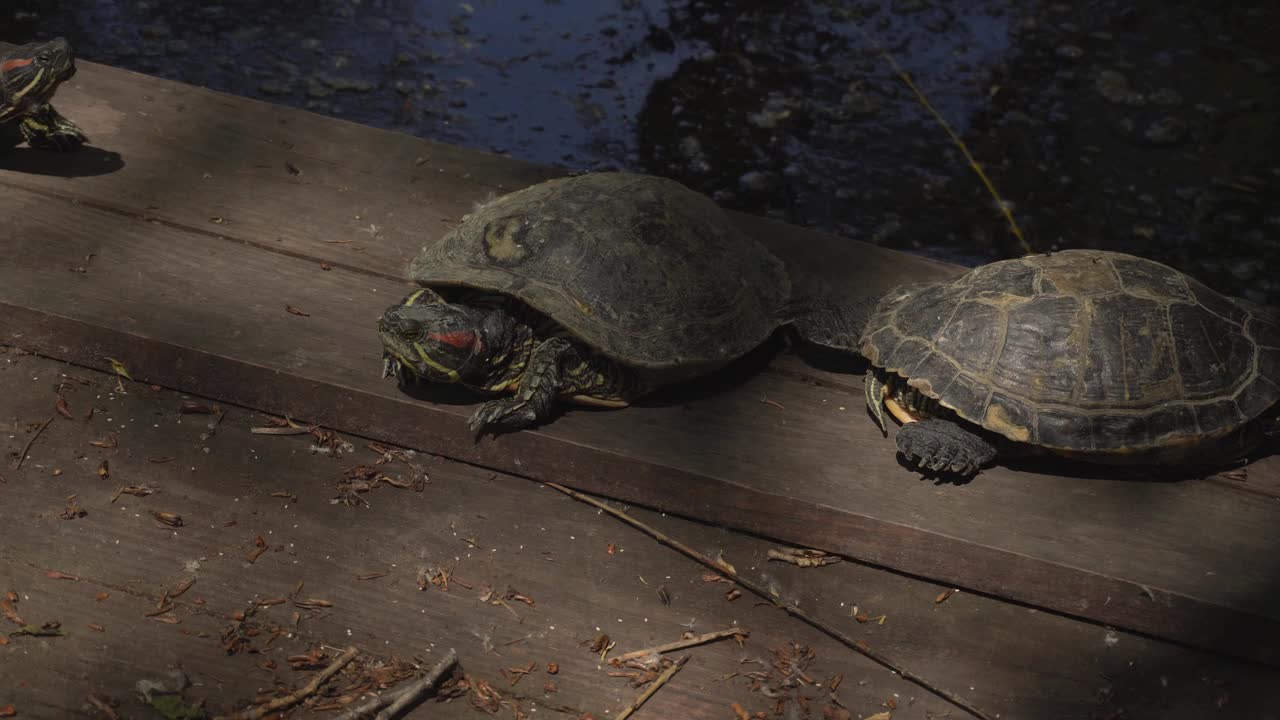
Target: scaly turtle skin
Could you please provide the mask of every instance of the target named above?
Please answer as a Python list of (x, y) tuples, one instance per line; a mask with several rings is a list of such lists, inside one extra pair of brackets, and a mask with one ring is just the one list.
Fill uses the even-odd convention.
[(792, 297), (792, 283), (782, 262), (759, 243), (740, 232), (712, 200), (666, 178), (619, 173), (599, 173), (545, 182), (485, 203), (411, 263), (410, 276), (422, 287), (385, 312), (378, 325), (388, 373), (405, 380), (459, 383), (485, 394), (510, 394), (484, 403), (469, 419), (473, 431), (522, 429), (549, 419), (558, 400), (617, 408), (664, 384), (691, 378), (721, 367), (761, 344), (778, 328), (799, 317), (806, 322), (797, 328), (802, 338), (826, 345), (843, 336), (842, 349), (853, 352), (856, 335), (832, 332), (833, 310), (818, 316), (805, 309), (816, 302)]
[(949, 282), (898, 287), (881, 298), (863, 333), (859, 349), (873, 366), (866, 383), (868, 405), (883, 430), (885, 408), (905, 423), (897, 435), (898, 450), (923, 469), (971, 474), (999, 453), (1037, 448), (1085, 461), (1109, 464), (1216, 464), (1239, 459), (1280, 430), (1280, 315), (1243, 300), (1224, 296), (1164, 264), (1116, 252), (1072, 250), (988, 264)]
[(87, 141), (87, 137), (74, 123), (59, 114), (49, 102), (61, 83), (73, 76), (76, 72), (73, 53), (65, 38), (57, 38), (44, 43), (27, 44), (0, 56), (0, 126), (16, 124), (24, 140), (33, 147), (66, 152), (78, 149)]

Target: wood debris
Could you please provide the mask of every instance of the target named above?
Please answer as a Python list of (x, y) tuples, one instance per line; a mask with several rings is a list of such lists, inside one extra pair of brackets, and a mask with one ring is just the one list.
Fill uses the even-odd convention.
[(935, 604), (941, 604), (947, 600), (959, 591), (958, 588), (952, 588), (944, 591), (937, 596), (934, 601)]
[(840, 562), (841, 558), (837, 556), (828, 554), (818, 550), (793, 548), (770, 548), (767, 552), (767, 560), (781, 561), (804, 568), (818, 567)]
[(695, 646), (721, 639), (731, 637), (745, 638), (749, 636), (746, 630), (735, 627), (682, 639), (671, 643), (629, 652), (616, 657), (609, 661), (616, 666), (629, 660), (638, 659)]

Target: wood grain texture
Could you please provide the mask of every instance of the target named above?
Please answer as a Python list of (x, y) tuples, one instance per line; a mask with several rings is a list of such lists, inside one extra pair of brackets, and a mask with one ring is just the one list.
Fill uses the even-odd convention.
[[(0, 339), (81, 364), (105, 368), (107, 356), (123, 360), (137, 378), (301, 418), (528, 477), (547, 479), (699, 519), (846, 554), (878, 565), (1066, 613), (1273, 663), (1280, 644), (1280, 616), (1273, 607), (1279, 507), (1265, 492), (1232, 492), (1221, 483), (1161, 482), (1161, 473), (1125, 480), (1067, 477), (996, 467), (965, 486), (933, 486), (897, 465), (891, 446), (863, 416), (858, 377), (809, 370), (791, 355), (754, 358), (715, 378), (620, 412), (572, 411), (545, 429), (474, 443), (462, 422), (470, 407), (445, 394), (418, 401), (379, 381), (374, 318), (403, 292), (401, 265), (485, 193), (506, 191), (550, 175), (543, 169), (85, 63), (73, 85), (59, 92), (59, 107), (119, 159), (98, 152), (64, 158), (31, 152), (0, 155), (0, 232), (7, 258), (0, 270)], [(880, 289), (905, 279), (943, 277), (955, 268), (761, 220), (743, 218), (744, 225), (778, 250), (796, 270), (850, 293)], [(1249, 468), (1253, 487), (1272, 487), (1280, 465), (1273, 458)]]
[[(356, 646), (367, 656), (429, 659), (454, 646), (464, 670), (518, 701), (524, 712), (576, 719), (585, 711), (602, 718), (623, 708), (638, 694), (580, 643), (605, 631), (616, 644), (615, 654), (676, 640), (689, 626), (700, 633), (738, 625), (751, 633), (741, 648), (731, 640), (699, 647), (689, 665), (645, 707), (652, 717), (723, 718), (731, 701), (763, 709), (773, 702), (748, 690), (741, 673), (766, 668), (771, 650), (800, 642), (818, 653), (810, 676), (821, 681), (843, 672), (866, 682), (845, 683), (837, 697), (866, 716), (890, 697), (916, 697), (921, 712), (947, 713), (949, 706), (801, 623), (791, 622), (748, 597), (731, 603), (722, 595), (730, 586), (702, 581), (702, 568), (539, 484), (424, 455), (413, 459), (430, 478), (420, 492), (381, 485), (352, 506), (333, 502), (345, 470), (380, 459), (360, 442), (342, 458), (311, 452), (312, 437), (251, 434), (264, 420), (255, 413), (228, 406), (224, 417), (179, 413), (183, 397), (130, 382), (116, 393), (114, 379), (32, 356), (0, 364), (0, 387), (11, 401), (5, 412), (26, 419), (50, 409), (61, 373), (71, 371), (62, 395), (76, 419), (59, 418), (41, 437), (21, 471), (8, 471), (0, 492), (9, 521), (0, 555), (0, 592), (13, 589), (23, 595), (18, 607), (28, 622), (62, 621), (69, 638), (15, 638), (0, 650), (0, 667), (27, 656), (27, 687), (0, 689), (0, 705), (12, 696), (25, 717), (62, 717), (93, 690), (130, 704), (133, 684), (180, 662), (195, 682), (189, 696), (208, 699), (218, 711), (240, 706), (278, 680), (296, 686), (309, 674), (291, 672), (284, 658), (316, 648)], [(268, 644), (269, 632), (250, 639), (253, 651), (227, 656), (219, 639), (237, 611), (296, 592), (298, 599), (320, 598), (330, 606), (305, 611), (295, 628), (291, 602), (262, 606), (251, 620), (290, 632)], [(174, 625), (147, 618), (165, 590), (190, 579), (194, 584), (174, 602)], [(453, 570), (450, 589), (418, 588), (419, 573)], [(533, 661), (538, 671), (513, 687), (501, 671)], [(151, 486), (155, 495), (112, 498), (120, 484)], [(0, 448), (16, 452), (29, 436), (22, 431), (6, 433)], [(87, 515), (71, 520), (59, 518), (71, 494)], [(180, 529), (157, 524), (152, 510), (181, 515)], [(397, 479), (410, 479), (409, 467), (397, 461), (380, 468)], [(486, 601), (513, 590), (532, 600)], [(89, 445), (115, 432), (116, 448)], [(464, 702), (450, 717), (478, 717)], [(260, 536), (268, 549), (249, 561)], [(433, 704), (414, 717), (439, 717)], [(50, 569), (78, 579), (50, 580)], [(561, 666), (554, 676), (544, 672), (549, 661)], [(108, 461), (109, 477), (97, 476), (102, 461)], [(669, 588), (669, 607), (656, 590)]]

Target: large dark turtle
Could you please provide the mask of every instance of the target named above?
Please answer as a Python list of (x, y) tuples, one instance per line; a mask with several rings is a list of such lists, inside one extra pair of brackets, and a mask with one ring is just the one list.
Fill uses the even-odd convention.
[[(617, 408), (664, 384), (684, 380), (717, 369), (761, 344), (777, 329), (803, 313), (807, 301), (792, 297), (792, 282), (782, 261), (737, 228), (712, 200), (671, 180), (645, 175), (602, 173), (547, 181), (482, 204), (439, 242), (425, 249), (410, 265), (410, 277), (423, 287), (386, 311), (379, 322), (387, 373), (402, 379), (459, 383), (486, 394), (510, 394), (484, 403), (469, 419), (472, 430), (523, 428), (548, 419), (557, 399)], [(800, 336), (824, 345), (827, 313), (808, 319)]]
[(1085, 461), (1112, 464), (1216, 464), (1240, 458), (1280, 430), (1280, 318), (1273, 311), (1220, 294), (1164, 264), (1116, 252), (1071, 250), (994, 263), (975, 269), (949, 282), (902, 286), (881, 297), (861, 338), (860, 349), (873, 366), (866, 383), (869, 408), (883, 429), (885, 407), (906, 424), (897, 433), (897, 449), (922, 468), (970, 474), (995, 457), (998, 448), (1016, 450), (1032, 446)]
[(49, 102), (61, 83), (72, 77), (76, 71), (72, 49), (64, 38), (59, 37), (47, 42), (24, 45), (0, 56), (0, 125), (7, 129), (15, 124), (24, 140), (32, 147), (61, 151), (71, 151), (79, 148), (88, 140), (80, 128), (57, 112)]

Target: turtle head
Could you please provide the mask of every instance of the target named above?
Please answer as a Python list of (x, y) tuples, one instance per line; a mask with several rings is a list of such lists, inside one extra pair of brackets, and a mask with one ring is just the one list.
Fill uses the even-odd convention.
[[(465, 305), (448, 303), (435, 292), (424, 288), (411, 293), (398, 304), (387, 308), (378, 323), (379, 334), (384, 348), (385, 374), (393, 373), (400, 379), (419, 379), (440, 383), (471, 382), (485, 375), (484, 311)], [(406, 371), (412, 377), (404, 378)]]
[(5, 104), (29, 107), (43, 104), (51, 98), (59, 85), (76, 73), (73, 50), (64, 38), (59, 37), (49, 41), (24, 45), (0, 57), (0, 96)]

